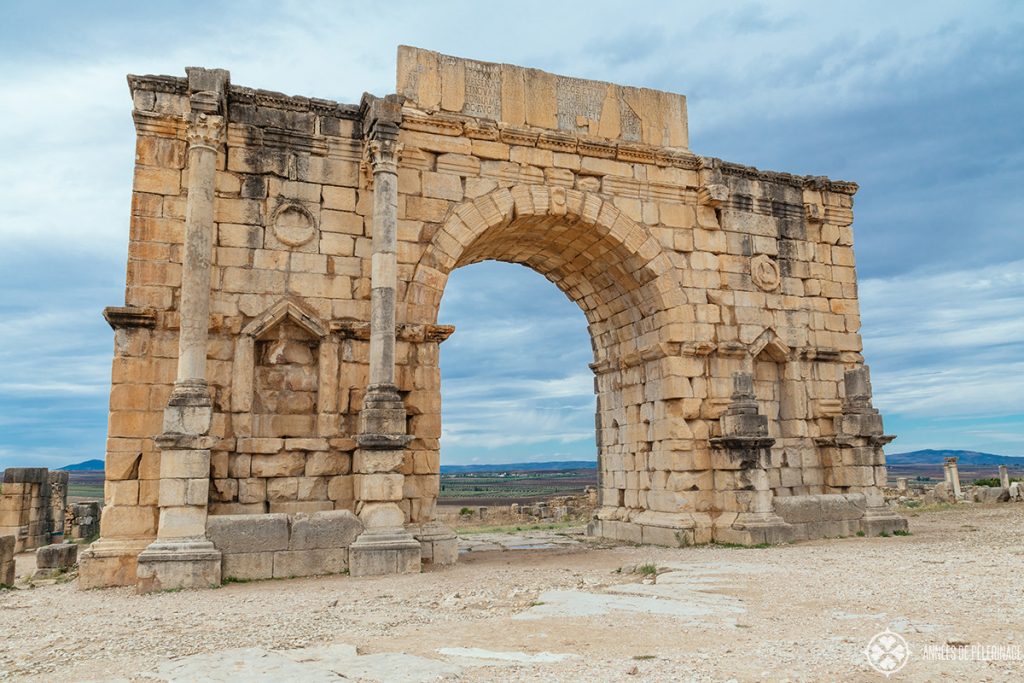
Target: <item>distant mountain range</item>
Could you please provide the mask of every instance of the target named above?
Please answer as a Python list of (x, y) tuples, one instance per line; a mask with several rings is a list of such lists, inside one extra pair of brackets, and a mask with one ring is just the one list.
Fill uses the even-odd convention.
[(886, 455), (886, 461), (888, 465), (912, 465), (916, 464), (927, 465), (941, 465), (946, 457), (958, 457), (958, 465), (1004, 465), (1016, 467), (1024, 467), (1024, 457), (1018, 456), (1008, 456), (961, 450), (941, 450), (928, 449), (910, 452), (891, 454)]
[(585, 469), (596, 469), (597, 461), (551, 461), (549, 462), (511, 463), (503, 464), (482, 464), (460, 465), (441, 465), (441, 473), (499, 472), (510, 471), (555, 471)]
[(58, 469), (65, 471), (101, 471), (105, 469), (105, 464), (103, 460), (97, 459), (93, 459), (65, 466)]

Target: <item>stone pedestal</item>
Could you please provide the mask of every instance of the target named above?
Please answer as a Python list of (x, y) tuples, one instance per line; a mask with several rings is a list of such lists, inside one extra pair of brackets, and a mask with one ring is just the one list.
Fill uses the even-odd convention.
[(726, 512), (717, 519), (714, 525), (713, 535), (715, 541), (750, 545), (785, 542), (792, 539), (792, 529), (773, 510), (773, 494), (770, 487), (766, 469), (770, 459), (770, 449), (776, 441), (768, 435), (768, 417), (760, 414), (754, 392), (752, 374), (738, 371), (733, 376), (733, 392), (730, 405), (720, 418), (721, 436), (710, 439), (712, 450), (712, 466), (715, 471), (718, 508)]
[(136, 585), (137, 579), (138, 556), (151, 542), (147, 539), (125, 539), (101, 538), (89, 546), (80, 554), (78, 588), (82, 590), (103, 587)]
[[(166, 433), (156, 439), (161, 451), (159, 504), (160, 510), (158, 538), (138, 556), (136, 590), (141, 593), (168, 589), (209, 587), (221, 583), (221, 554), (206, 537), (206, 530), (210, 464), (209, 437)], [(165, 410), (165, 429), (183, 420), (191, 420), (190, 428), (205, 432), (209, 427), (209, 407), (172, 405)]]
[(401, 527), (395, 529), (369, 529), (363, 532), (349, 548), (349, 571), (353, 577), (408, 573), (418, 573), (421, 568), (421, 544), (409, 532)]
[(207, 538), (196, 538), (164, 541), (158, 540), (151, 544), (138, 556), (136, 589), (139, 594), (164, 590), (190, 588), (207, 588), (219, 586), (221, 582), (221, 553)]
[(446, 525), (440, 522), (435, 521), (420, 525), (414, 525), (407, 528), (420, 543), (422, 562), (426, 564), (443, 565), (455, 564), (458, 560), (459, 550), (458, 538), (456, 533)]
[(886, 505), (882, 491), (887, 479), (883, 447), (896, 437), (884, 434), (882, 419), (878, 410), (873, 407), (869, 368), (862, 366), (844, 372), (844, 396), (841, 415), (834, 419), (836, 434), (832, 443), (842, 465), (833, 468), (832, 477), (825, 480), (846, 493), (863, 493), (866, 501), (865, 513), (860, 521), (860, 531), (869, 536), (908, 529), (907, 521)]
[(404, 444), (408, 442), (408, 437), (396, 434), (382, 435), (363, 434), (357, 438), (362, 447), (355, 452), (353, 462), (355, 474), (354, 493), (357, 500), (357, 513), (365, 529), (349, 548), (349, 571), (352, 576), (366, 576), (396, 573), (414, 573), (420, 571), (421, 553), (420, 543), (404, 526), (406, 516), (398, 504), (402, 499), (404, 477), (400, 472), (405, 450), (366, 448), (367, 444), (396, 441)]
[(908, 523), (906, 519), (884, 505), (867, 507), (864, 514), (860, 521), (861, 530), (867, 536), (877, 536), (883, 533), (891, 534), (897, 531), (907, 531)]

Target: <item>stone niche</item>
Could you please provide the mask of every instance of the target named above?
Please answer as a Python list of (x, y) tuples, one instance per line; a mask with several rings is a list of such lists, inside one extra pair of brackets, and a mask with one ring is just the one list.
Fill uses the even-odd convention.
[(319, 340), (302, 327), (285, 319), (263, 334), (255, 343), (255, 361), (253, 408), (253, 436), (258, 437), (296, 437), (307, 436), (313, 432), (317, 403), (318, 378), (317, 365)]
[(231, 394), (229, 422), (236, 435), (234, 450), (215, 454), (213, 459), (210, 510), (212, 514), (306, 513), (352, 508), (351, 450), (342, 450), (350, 440), (328, 439), (320, 430), (321, 423), (333, 423), (337, 419), (331, 412), (332, 396), (337, 393), (339, 347), (326, 326), (300, 299), (284, 299), (250, 322), (236, 340)]

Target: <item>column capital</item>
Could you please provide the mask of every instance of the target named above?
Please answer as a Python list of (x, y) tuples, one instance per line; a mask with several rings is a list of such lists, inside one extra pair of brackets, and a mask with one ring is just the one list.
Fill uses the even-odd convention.
[(223, 116), (215, 115), (200, 111), (193, 111), (189, 116), (186, 134), (190, 149), (201, 148), (209, 149), (217, 153), (225, 140), (225, 121)]
[(372, 174), (384, 173), (397, 174), (398, 163), (404, 146), (394, 138), (380, 136), (369, 140), (366, 144), (364, 151), (364, 162)]

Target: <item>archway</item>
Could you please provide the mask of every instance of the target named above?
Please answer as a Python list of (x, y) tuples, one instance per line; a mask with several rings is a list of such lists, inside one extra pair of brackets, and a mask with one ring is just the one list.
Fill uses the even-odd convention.
[[(670, 371), (678, 345), (691, 340), (687, 322), (695, 320), (680, 285), (673, 279), (671, 259), (648, 232), (609, 202), (593, 194), (558, 187), (518, 186), (497, 190), (454, 207), (435, 234), (414, 269), (406, 294), (409, 317), (417, 323), (435, 324), (448, 276), (457, 268), (489, 259), (525, 265), (547, 278), (584, 312), (590, 333), (597, 400), (596, 431), (601, 514), (613, 523), (645, 515), (649, 522), (661, 520), (664, 529), (694, 528), (691, 511), (710, 505), (713, 496), (711, 476), (696, 456), (697, 447), (689, 421), (700, 416), (686, 414), (683, 402), (690, 393), (688, 380)], [(433, 391), (440, 393), (439, 374)], [(437, 496), (436, 490), (420, 493)]]
[(593, 359), (586, 319), (580, 310), (547, 280), (527, 267), (492, 260), (462, 267), (450, 274), (439, 316), (458, 331), (441, 346), (440, 361), (442, 380), (442, 447), (446, 465), (487, 465), (560, 460), (595, 461), (593, 375), (588, 366)]
[[(350, 550), (355, 573), (415, 570), (421, 561), (455, 561), (454, 536), (430, 523), (438, 491), (441, 435), (439, 346), (453, 330), (436, 322), (448, 275), (457, 267), (490, 259), (522, 264), (550, 279), (584, 312), (592, 345), (602, 503), (591, 532), (616, 539), (667, 545), (714, 540), (751, 543), (906, 528), (884, 504), (885, 436), (862, 354), (851, 223), (855, 183), (769, 172), (694, 154), (689, 148), (684, 96), (450, 57), (403, 46), (399, 52), (396, 93), (380, 98), (366, 95), (358, 106), (237, 87), (224, 70), (188, 69), (186, 78), (130, 76), (138, 138), (125, 306), (105, 311), (115, 335), (102, 539), (83, 557), (82, 576), (88, 585), (135, 583), (145, 589), (197, 585), (220, 577), (224, 552), (206, 537), (208, 520), (256, 512), (356, 514), (366, 527)], [(245, 331), (284, 297), (297, 307), (267, 339)]]

